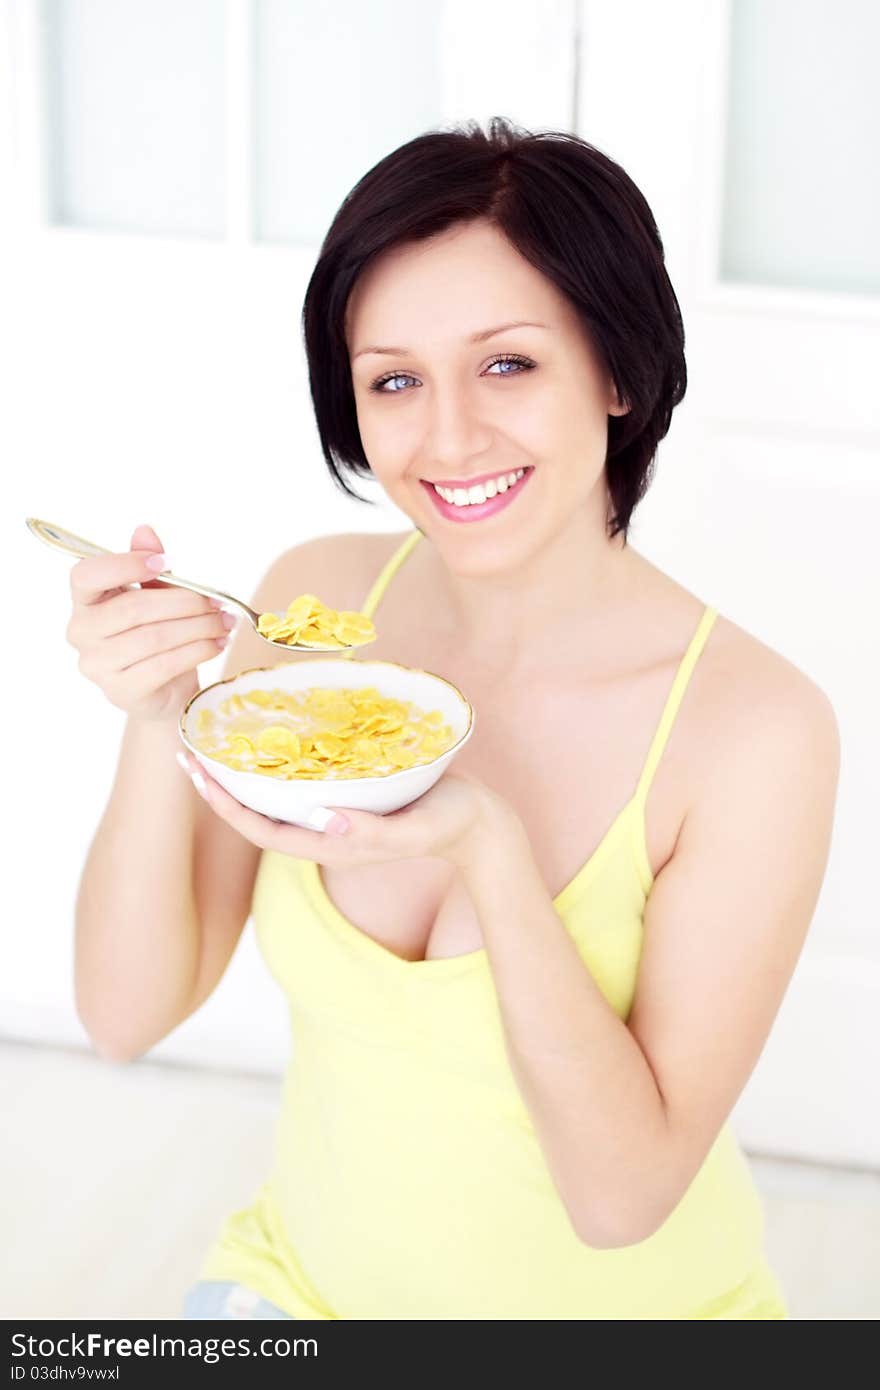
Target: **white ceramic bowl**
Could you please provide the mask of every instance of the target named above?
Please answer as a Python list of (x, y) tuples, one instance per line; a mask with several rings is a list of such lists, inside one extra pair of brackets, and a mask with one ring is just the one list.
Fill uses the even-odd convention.
[[(389, 662), (331, 657), (250, 669), (202, 688), (188, 701), (180, 717), (179, 730), (183, 742), (214, 780), (245, 806), (281, 822), (303, 825), (315, 807), (360, 809), (376, 813), (391, 812), (414, 801), (435, 784), (473, 732), (475, 712), (458, 687), (434, 673)], [(383, 696), (412, 702), (424, 711), (438, 710), (455, 735), (455, 744), (432, 761), (382, 776), (333, 779), (280, 779), (257, 772), (236, 770), (199, 750), (194, 740), (198, 712), (204, 709), (216, 710), (229, 696), (258, 689), (280, 689), (286, 692), (301, 691), (310, 687), (336, 688), (375, 687)]]

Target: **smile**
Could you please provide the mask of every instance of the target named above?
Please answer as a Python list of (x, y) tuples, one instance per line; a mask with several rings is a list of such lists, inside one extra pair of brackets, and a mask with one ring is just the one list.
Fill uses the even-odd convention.
[(492, 515), (506, 507), (522, 490), (534, 469), (529, 467), (511, 471), (469, 488), (451, 488), (421, 480), (432, 499), (437, 510), (449, 519), (457, 521), (476, 521)]

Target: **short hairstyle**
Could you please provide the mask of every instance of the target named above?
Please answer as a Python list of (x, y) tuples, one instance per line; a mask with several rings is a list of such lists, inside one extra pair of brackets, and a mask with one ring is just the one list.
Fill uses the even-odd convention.
[(668, 430), (673, 409), (684, 397), (687, 379), (680, 307), (665, 267), (663, 245), (647, 201), (623, 169), (600, 150), (573, 134), (559, 131), (528, 131), (496, 115), (485, 133), (477, 120), (421, 134), (382, 158), (354, 186), (340, 206), (325, 237), (305, 294), (302, 322), (311, 393), (323, 456), (336, 486), (365, 502), (347, 483), (345, 473), (364, 476), (372, 473), (359, 434), (345, 326), (348, 299), (361, 272), (388, 248), (427, 239), (454, 225), (482, 219), (497, 227), (522, 256), (545, 275), (570, 300), (629, 413), (608, 417), (608, 445), (605, 468), (610, 505), (606, 520), (611, 539), (623, 530), (625, 546), (632, 512), (650, 485), (657, 446)]

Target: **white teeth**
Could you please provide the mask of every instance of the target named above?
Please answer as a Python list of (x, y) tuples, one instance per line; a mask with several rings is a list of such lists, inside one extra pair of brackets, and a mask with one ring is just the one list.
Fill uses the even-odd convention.
[(524, 474), (525, 469), (519, 469), (468, 489), (460, 488), (452, 489), (432, 483), (434, 490), (448, 503), (458, 506), (464, 506), (481, 503), (512, 487)]

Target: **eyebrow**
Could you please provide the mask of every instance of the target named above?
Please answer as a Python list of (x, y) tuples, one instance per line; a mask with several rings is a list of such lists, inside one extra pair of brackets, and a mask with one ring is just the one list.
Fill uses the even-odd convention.
[[(470, 343), (478, 343), (509, 329), (521, 327), (533, 327), (547, 329), (550, 325), (529, 321), (513, 321), (495, 327), (477, 331), (466, 340)], [(370, 346), (359, 349), (354, 355), (352, 360), (367, 354), (376, 354), (405, 356), (412, 355), (412, 350), (403, 347), (389, 346)]]

